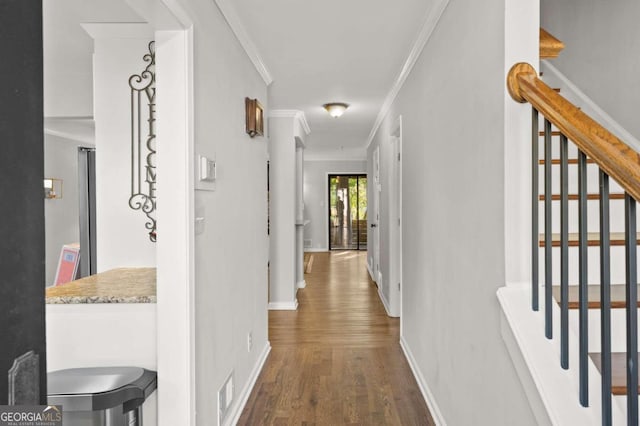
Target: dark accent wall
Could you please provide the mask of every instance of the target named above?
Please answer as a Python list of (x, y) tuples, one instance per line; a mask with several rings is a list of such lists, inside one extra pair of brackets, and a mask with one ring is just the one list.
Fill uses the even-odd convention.
[(0, 5), (0, 250), (0, 404), (6, 404), (8, 399), (7, 372), (15, 358), (32, 349), (40, 356), (40, 403), (46, 403), (46, 360), (44, 302), (45, 267), (43, 173), (43, 109), (42, 0), (1, 0)]

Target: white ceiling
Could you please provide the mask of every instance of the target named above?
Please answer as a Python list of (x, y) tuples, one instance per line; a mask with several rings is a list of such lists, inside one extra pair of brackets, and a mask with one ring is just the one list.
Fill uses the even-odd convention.
[[(269, 108), (304, 111), (311, 130), (307, 146), (308, 152), (333, 151), (344, 148), (344, 152), (364, 151), (368, 137), (383, 103), (407, 59), (424, 23), (428, 11), (434, 5), (434, 0), (332, 0), (312, 1), (290, 0), (218, 0), (225, 8), (232, 7), (242, 26), (257, 50), (273, 79), (269, 92)], [(322, 108), (322, 104), (333, 101), (350, 103), (350, 107), (340, 119), (333, 119)]]
[(45, 117), (91, 117), (93, 113), (92, 95), (93, 87), (92, 61), (93, 41), (79, 24), (83, 22), (140, 22), (141, 20), (126, 4), (125, 0), (43, 0), (44, 111)]
[[(366, 143), (381, 107), (407, 59), (425, 21), (425, 16), (436, 0), (332, 0), (312, 1), (289, 0), (215, 0), (227, 14), (231, 10), (239, 23), (254, 46), (273, 79), (269, 89), (269, 109), (302, 110), (312, 130), (307, 142), (307, 152), (329, 158), (343, 155), (347, 157), (364, 157)], [(44, 47), (45, 117), (92, 117), (92, 40), (78, 24), (82, 22), (137, 22), (141, 20), (127, 5), (126, 0), (44, 0)], [(340, 119), (333, 119), (320, 106), (331, 101), (350, 103), (350, 107)]]

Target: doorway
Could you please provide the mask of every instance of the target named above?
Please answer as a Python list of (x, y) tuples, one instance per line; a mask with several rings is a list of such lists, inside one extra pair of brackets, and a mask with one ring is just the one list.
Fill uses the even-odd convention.
[(328, 179), (328, 185), (329, 191), (328, 195), (329, 235), (329, 250), (367, 250), (367, 174), (329, 174)]
[(85, 277), (97, 273), (96, 226), (96, 184), (95, 173), (96, 157), (95, 148), (82, 147), (78, 147), (78, 187), (80, 248), (82, 255), (80, 258), (80, 277)]

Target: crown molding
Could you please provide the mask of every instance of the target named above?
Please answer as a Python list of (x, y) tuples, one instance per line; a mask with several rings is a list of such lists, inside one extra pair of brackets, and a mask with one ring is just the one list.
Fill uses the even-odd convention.
[(432, 9), (428, 12), (422, 28), (416, 40), (410, 53), (394, 83), (389, 91), (379, 112), (366, 142), (366, 149), (370, 146), (381, 124), (388, 113), (392, 105), (428, 41), (439, 22), (445, 10), (449, 3), (449, 0), (438, 0)]
[(273, 81), (271, 75), (258, 50), (246, 31), (239, 18), (234, 8), (229, 0), (215, 0), (215, 2), (243, 48), (258, 72), (261, 76), (268, 87)]
[(304, 112), (299, 110), (271, 110), (268, 114), (268, 118), (292, 118), (297, 120), (307, 135), (311, 134), (311, 131), (305, 116)]

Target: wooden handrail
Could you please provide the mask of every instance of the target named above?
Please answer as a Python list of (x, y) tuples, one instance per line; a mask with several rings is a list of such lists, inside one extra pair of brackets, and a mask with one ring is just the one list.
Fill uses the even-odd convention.
[(552, 59), (558, 57), (559, 53), (565, 48), (564, 43), (556, 38), (545, 30), (540, 27), (539, 44), (539, 51), (540, 59)]
[(507, 77), (507, 86), (510, 94), (515, 101), (522, 103), (528, 102), (555, 126), (584, 153), (593, 160), (606, 173), (615, 180), (635, 199), (640, 201), (640, 154), (615, 136), (602, 126), (539, 79), (536, 70), (528, 63), (517, 63), (511, 69)]

